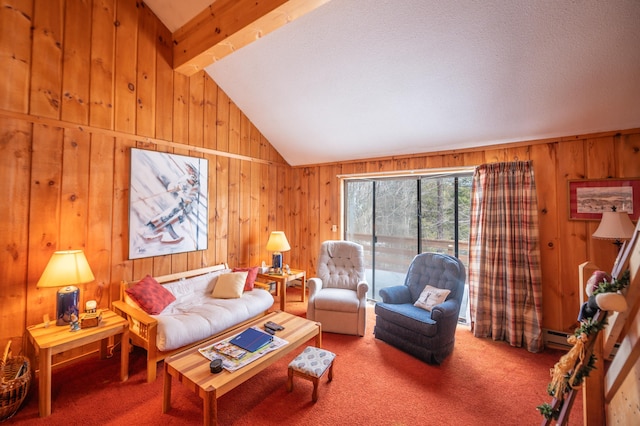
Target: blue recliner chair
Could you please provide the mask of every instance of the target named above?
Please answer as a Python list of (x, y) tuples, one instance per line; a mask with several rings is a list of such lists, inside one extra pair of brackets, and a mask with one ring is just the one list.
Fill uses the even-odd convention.
[[(453, 350), (455, 339), (455, 332), (464, 291), (465, 276), (465, 268), (460, 260), (450, 255), (435, 253), (423, 253), (416, 256), (409, 267), (404, 285), (389, 287), (379, 290), (382, 301), (375, 304), (376, 322), (374, 332), (376, 338), (386, 342), (430, 364), (440, 364)], [(427, 285), (450, 291), (445, 301), (432, 307), (430, 311), (414, 305)]]

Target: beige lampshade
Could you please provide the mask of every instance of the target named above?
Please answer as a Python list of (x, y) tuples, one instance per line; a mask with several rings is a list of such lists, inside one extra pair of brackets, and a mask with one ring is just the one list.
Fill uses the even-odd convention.
[(286, 251), (290, 250), (290, 246), (286, 237), (283, 231), (273, 231), (270, 235), (266, 247), (267, 251), (280, 252)]
[(629, 217), (628, 213), (624, 212), (610, 211), (612, 212), (604, 212), (600, 223), (596, 231), (592, 235), (593, 237), (598, 239), (615, 240), (621, 241), (630, 239), (634, 232), (635, 228)]
[(47, 265), (37, 284), (37, 288), (52, 287), (61, 287), (90, 282), (96, 280), (82, 250), (70, 250), (68, 251), (58, 251), (54, 252)]

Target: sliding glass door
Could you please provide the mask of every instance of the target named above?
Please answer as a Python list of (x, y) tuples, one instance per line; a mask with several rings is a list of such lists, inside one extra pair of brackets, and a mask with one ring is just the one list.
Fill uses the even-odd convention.
[(471, 173), (452, 175), (345, 180), (345, 239), (363, 244), (365, 251), (365, 260), (367, 267), (367, 278), (370, 285), (368, 297), (379, 301), (379, 289), (389, 286), (403, 284), (406, 272), (411, 261), (416, 254), (428, 251), (446, 253), (456, 256), (462, 260), (466, 267), (468, 262), (469, 216), (470, 208)]

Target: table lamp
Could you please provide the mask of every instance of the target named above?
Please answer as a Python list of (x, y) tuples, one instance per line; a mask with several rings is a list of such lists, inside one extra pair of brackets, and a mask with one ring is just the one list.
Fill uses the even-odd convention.
[(624, 212), (617, 212), (614, 206), (610, 212), (603, 212), (601, 221), (596, 231), (592, 235), (593, 237), (598, 239), (613, 240), (614, 244), (618, 246), (618, 251), (621, 248), (623, 240), (629, 240), (633, 234), (635, 227), (629, 217), (628, 213)]
[(273, 231), (270, 235), (266, 247), (267, 251), (273, 251), (272, 260), (272, 266), (275, 272), (282, 275), (282, 267), (283, 263), (282, 258), (282, 254), (281, 252), (290, 250), (290, 246), (286, 237), (283, 231)]
[(71, 315), (74, 314), (79, 318), (79, 290), (75, 285), (93, 281), (95, 278), (84, 254), (83, 250), (70, 250), (66, 251), (58, 251), (54, 252), (37, 284), (37, 288), (64, 287), (57, 291), (56, 321), (56, 325), (68, 325), (71, 321)]

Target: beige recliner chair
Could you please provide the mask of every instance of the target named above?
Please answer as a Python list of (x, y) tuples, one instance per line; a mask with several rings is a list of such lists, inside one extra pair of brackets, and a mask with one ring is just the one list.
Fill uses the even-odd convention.
[(366, 328), (366, 298), (368, 287), (365, 276), (363, 247), (355, 242), (330, 240), (321, 244), (317, 265), (317, 277), (311, 278), (307, 281), (309, 289), (307, 312), (307, 318), (322, 323), (322, 331), (363, 336)]

